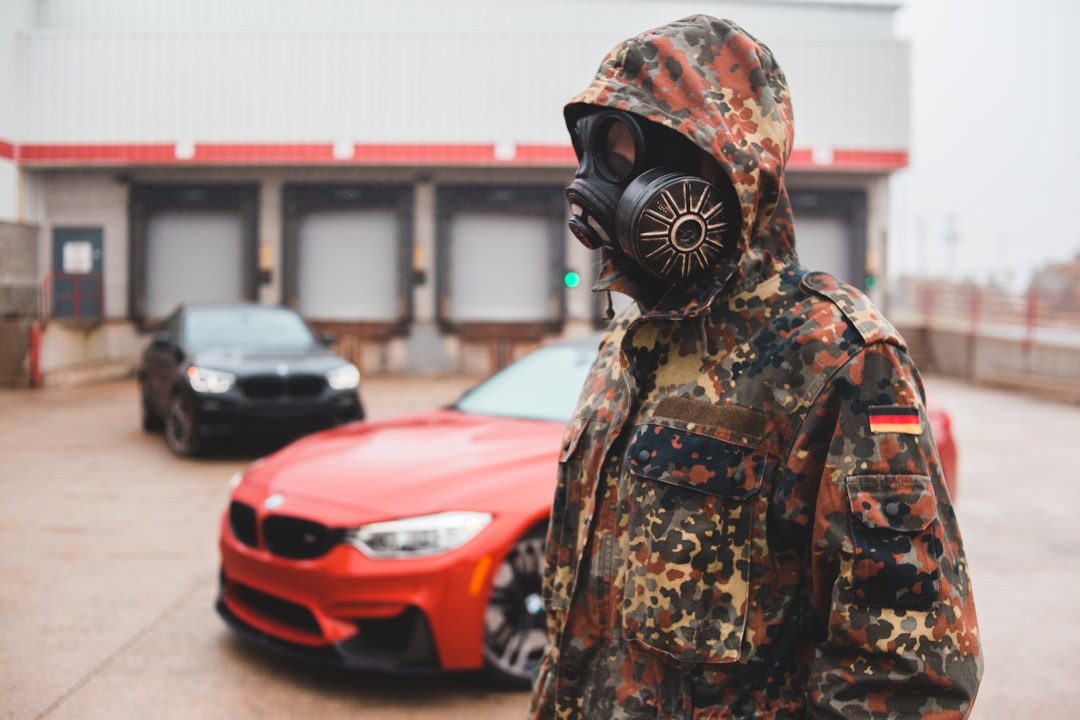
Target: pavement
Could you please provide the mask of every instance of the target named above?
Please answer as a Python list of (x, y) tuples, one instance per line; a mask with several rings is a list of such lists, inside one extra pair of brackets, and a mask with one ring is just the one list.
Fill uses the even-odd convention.
[[(171, 456), (160, 436), (141, 432), (135, 382), (128, 379), (78, 387), (0, 390), (0, 705), (0, 720), (188, 719), (269, 720), (284, 718), (392, 720), (522, 718), (529, 694), (494, 690), (472, 675), (402, 678), (328, 670), (267, 656), (237, 639), (215, 614), (218, 521), (227, 503), (229, 477), (253, 458), (239, 455), (184, 462)], [(960, 452), (959, 490), (956, 504), (971, 566), (986, 658), (986, 675), (972, 720), (1075, 720), (1079, 718), (1080, 622), (1076, 599), (1080, 594), (1080, 488), (1075, 457), (1080, 428), (1080, 406), (930, 376), (929, 394), (951, 413)], [(363, 400), (372, 419), (447, 404), (480, 378), (368, 377)]]

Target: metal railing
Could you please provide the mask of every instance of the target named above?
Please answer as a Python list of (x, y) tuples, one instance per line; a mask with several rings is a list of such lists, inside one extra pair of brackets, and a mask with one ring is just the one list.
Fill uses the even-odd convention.
[(1080, 288), (1059, 291), (1033, 290), (1023, 293), (1011, 293), (995, 287), (946, 283), (939, 281), (919, 281), (907, 280), (893, 297), (893, 313), (916, 317), (924, 327), (949, 329), (973, 336), (983, 336), (1014, 340), (1029, 346), (1035, 342), (1080, 347)]

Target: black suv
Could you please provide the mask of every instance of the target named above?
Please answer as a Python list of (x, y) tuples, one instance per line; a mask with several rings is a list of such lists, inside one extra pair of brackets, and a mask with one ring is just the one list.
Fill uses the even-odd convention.
[(182, 304), (170, 315), (145, 351), (138, 373), (141, 395), (143, 429), (150, 431), (163, 430), (168, 447), (176, 456), (189, 457), (202, 453), (213, 439), (242, 434), (286, 439), (365, 417), (359, 394), (360, 374), (356, 366), (328, 349), (328, 339), (318, 339), (298, 313), (286, 307), (242, 304)]

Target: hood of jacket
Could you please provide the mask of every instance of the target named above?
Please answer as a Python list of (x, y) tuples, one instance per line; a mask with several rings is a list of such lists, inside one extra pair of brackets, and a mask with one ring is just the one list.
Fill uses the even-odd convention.
[(680, 133), (715, 158), (736, 189), (742, 210), (741, 252), (735, 265), (718, 265), (711, 274), (658, 291), (627, 270), (626, 261), (605, 250), (602, 270), (595, 290), (613, 290), (626, 293), (637, 300), (645, 317), (684, 317), (702, 314), (722, 291), (756, 286), (795, 259), (793, 223), (784, 178), (784, 168), (792, 148), (794, 129), (787, 79), (768, 48), (735, 23), (697, 14), (648, 31), (617, 44), (603, 60), (591, 84), (568, 102), (563, 113), (571, 131), (580, 116), (595, 106), (629, 111)]

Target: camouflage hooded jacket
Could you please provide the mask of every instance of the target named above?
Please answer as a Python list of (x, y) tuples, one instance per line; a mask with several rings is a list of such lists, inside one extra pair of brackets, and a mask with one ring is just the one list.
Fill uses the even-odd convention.
[(738, 188), (743, 214), (741, 259), (694, 284), (651, 297), (607, 257), (599, 287), (623, 291), (639, 301), (611, 323), (565, 436), (549, 535), (544, 589), (551, 643), (538, 672), (530, 710), (531, 718), (769, 718), (911, 718), (949, 720), (968, 716), (982, 672), (977, 623), (961, 539), (926, 415), (923, 387), (901, 338), (860, 292), (823, 273), (808, 273), (797, 264), (783, 169), (792, 144), (793, 124), (786, 80), (766, 47), (731, 22), (697, 15), (620, 43), (604, 60), (593, 82), (566, 107), (570, 124), (583, 106), (616, 106), (676, 129), (713, 155)]

